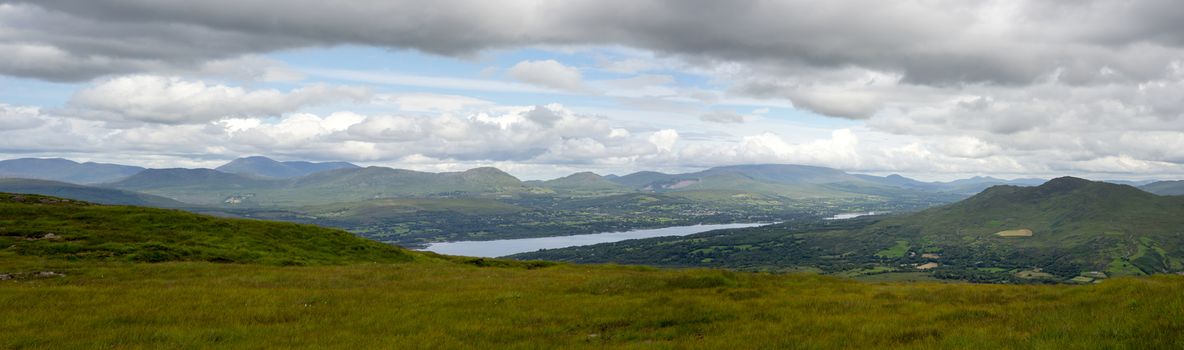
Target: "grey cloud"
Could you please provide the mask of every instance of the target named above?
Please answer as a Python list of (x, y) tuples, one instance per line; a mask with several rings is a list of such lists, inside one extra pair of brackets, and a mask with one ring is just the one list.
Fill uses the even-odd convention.
[(708, 122), (719, 123), (741, 123), (745, 122), (745, 117), (742, 115), (731, 111), (723, 110), (718, 110), (705, 113), (700, 116), (700, 120)]
[[(360, 44), (462, 56), (491, 48), (553, 44), (626, 45), (705, 63), (727, 61), (775, 67), (802, 66), (833, 69), (854, 66), (900, 74), (904, 82), (927, 85), (955, 85), (967, 83), (1027, 84), (1068, 68), (1086, 77), (1107, 67), (1137, 80), (1149, 74), (1134, 68), (1124, 69), (1124, 62), (1146, 50), (1132, 50), (1121, 56), (1109, 55), (1115, 49), (1139, 44), (1168, 48), (1177, 55), (1184, 36), (1184, 15), (1174, 1), (1095, 1), (1091, 3), (1017, 4), (1015, 12), (1004, 12), (994, 3), (929, 3), (862, 0), (817, 2), (807, 1), (679, 1), (675, 0), (534, 2), (528, 1), (434, 1), (429, 7), (418, 1), (358, 1), (270, 0), (245, 2), (228, 0), (131, 2), (110, 0), (74, 1), (67, 0), (7, 1), (0, 23), (10, 34), (3, 42), (45, 45), (63, 51), (73, 69), (6, 65), (0, 67), (4, 73), (53, 79), (79, 79), (114, 72), (148, 69), (154, 64), (173, 65), (297, 47)], [(1099, 18), (1105, 30), (1081, 29), (1077, 18)], [(1165, 66), (1169, 57), (1151, 57), (1151, 66)], [(1007, 21), (1008, 27), (996, 28), (997, 21)]]

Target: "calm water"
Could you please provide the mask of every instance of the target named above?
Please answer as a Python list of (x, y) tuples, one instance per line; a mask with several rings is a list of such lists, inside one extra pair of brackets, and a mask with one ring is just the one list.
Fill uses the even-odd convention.
[(718, 224), (669, 227), (665, 228), (566, 236), (482, 241), (465, 241), (434, 243), (430, 244), (425, 250), (442, 254), (481, 257), (497, 257), (520, 253), (536, 251), (542, 249), (551, 249), (621, 241), (625, 240), (667, 236), (683, 236), (712, 230), (751, 227), (765, 225), (761, 223), (750, 223), (748, 224)]
[(858, 213), (847, 213), (837, 214), (829, 218), (826, 218), (826, 220), (838, 220), (849, 219), (864, 216), (872, 215), (876, 215), (878, 213), (874, 212)]

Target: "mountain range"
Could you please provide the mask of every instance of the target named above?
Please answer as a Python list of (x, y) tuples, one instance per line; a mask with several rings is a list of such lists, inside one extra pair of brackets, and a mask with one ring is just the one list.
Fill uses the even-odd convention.
[(35, 158), (23, 158), (0, 161), (0, 178), (22, 178), (60, 181), (78, 184), (94, 184), (112, 181), (135, 174), (145, 169), (141, 167), (90, 162), (80, 163), (66, 159), (56, 158), (45, 159)]
[[(150, 169), (112, 164), (79, 163), (63, 159), (19, 159), (0, 161), (0, 177), (42, 179), (146, 193), (196, 205), (275, 206), (299, 206), (389, 198), (447, 198), (466, 197), (519, 198), (525, 196), (591, 197), (632, 193), (666, 193), (699, 200), (730, 201), (755, 196), (793, 200), (807, 200), (831, 198), (847, 199), (935, 197), (948, 201), (969, 196), (995, 185), (1038, 185), (1042, 179), (1005, 180), (989, 177), (976, 177), (946, 182), (924, 182), (897, 175), (880, 176), (848, 173), (837, 169), (801, 165), (769, 164), (722, 166), (696, 172), (672, 174), (645, 171), (619, 176), (605, 176), (584, 172), (546, 181), (522, 181), (496, 168), (478, 168), (460, 172), (433, 173), (381, 167), (362, 167), (344, 162), (277, 161), (266, 157), (255, 156), (236, 159), (214, 169)], [(1180, 190), (1172, 190), (1173, 182), (1160, 182), (1142, 186), (1146, 190), (1162, 194), (1184, 193)], [(48, 192), (69, 195), (70, 191)]]

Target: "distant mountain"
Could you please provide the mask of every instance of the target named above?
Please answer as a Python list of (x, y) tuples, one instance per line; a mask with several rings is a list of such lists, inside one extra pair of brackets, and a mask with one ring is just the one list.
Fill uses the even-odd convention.
[(516, 178), (495, 168), (477, 168), (462, 172), (431, 173), (381, 167), (345, 168), (323, 171), (292, 179), (268, 179), (227, 173), (211, 169), (149, 169), (120, 181), (104, 185), (113, 188), (138, 191), (167, 197), (194, 204), (309, 205), (386, 198), (417, 197), (446, 197), (488, 195), (521, 191), (526, 187)]
[(79, 184), (90, 184), (108, 182), (132, 175), (145, 169), (141, 167), (90, 162), (80, 163), (66, 159), (56, 158), (45, 159), (39, 158), (24, 158), (0, 161), (0, 178), (19, 178), (61, 181)]
[(792, 222), (768, 227), (711, 232), (692, 236), (631, 241), (520, 254), (519, 258), (588, 262), (772, 269), (818, 268), (828, 272), (864, 273), (870, 266), (885, 270), (928, 271), (950, 278), (992, 281), (1039, 278), (1066, 280), (1082, 274), (1088, 281), (1097, 276), (1134, 275), (1184, 271), (1184, 206), (1184, 197), (1159, 196), (1131, 187), (1064, 176), (1033, 187), (998, 185), (959, 202), (896, 217), (824, 221), (817, 223)]
[(990, 177), (977, 176), (972, 178), (956, 180), (948, 182), (940, 182), (936, 183), (940, 191), (970, 195), (978, 193), (990, 187), (1001, 185), (1026, 186), (1035, 186), (1044, 183), (1046, 179), (1026, 178), (1007, 180)]
[(571, 192), (601, 193), (604, 192), (620, 192), (629, 190), (628, 188), (599, 175), (591, 172), (580, 172), (568, 176), (541, 182), (537, 185), (557, 190)]
[(350, 168), (360, 168), (356, 165), (345, 162), (334, 162), (316, 163), (304, 161), (291, 161), (279, 162), (266, 157), (257, 156), (236, 159), (214, 169), (223, 172), (235, 174), (268, 178), (292, 178), (299, 177), (322, 171)]
[(647, 192), (705, 192), (771, 195), (792, 198), (835, 198), (868, 196), (916, 196), (923, 189), (897, 185), (890, 179), (866, 175), (853, 175), (837, 169), (812, 166), (785, 164), (759, 164), (716, 167), (699, 172), (679, 174), (667, 174), (655, 172), (638, 172), (609, 180), (631, 189)]
[(1184, 195), (1184, 180), (1178, 180), (1174, 181), (1161, 181), (1155, 182), (1141, 186), (1138, 188), (1151, 193), (1167, 196), (1180, 196)]
[(122, 190), (87, 186), (48, 180), (4, 178), (0, 180), (0, 192), (44, 195), (78, 200), (102, 204), (121, 205), (129, 205), (174, 208), (186, 207), (190, 205), (167, 198), (146, 194)]

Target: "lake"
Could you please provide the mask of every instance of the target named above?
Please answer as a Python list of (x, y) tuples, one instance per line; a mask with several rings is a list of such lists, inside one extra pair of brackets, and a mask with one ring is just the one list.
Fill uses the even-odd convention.
[[(858, 213), (847, 213), (837, 214), (829, 218), (825, 218), (825, 220), (839, 220), (850, 219), (863, 216), (875, 215), (878, 213), (874, 212)], [(882, 214), (884, 213), (879, 213)]]
[(669, 236), (682, 236), (714, 230), (723, 229), (752, 227), (766, 225), (768, 223), (741, 223), (739, 224), (718, 224), (683, 226), (616, 232), (533, 238), (480, 241), (464, 241), (433, 243), (429, 244), (424, 250), (430, 251), (442, 254), (479, 257), (498, 257), (520, 253), (536, 251), (542, 249), (551, 249), (614, 242), (635, 239)]

